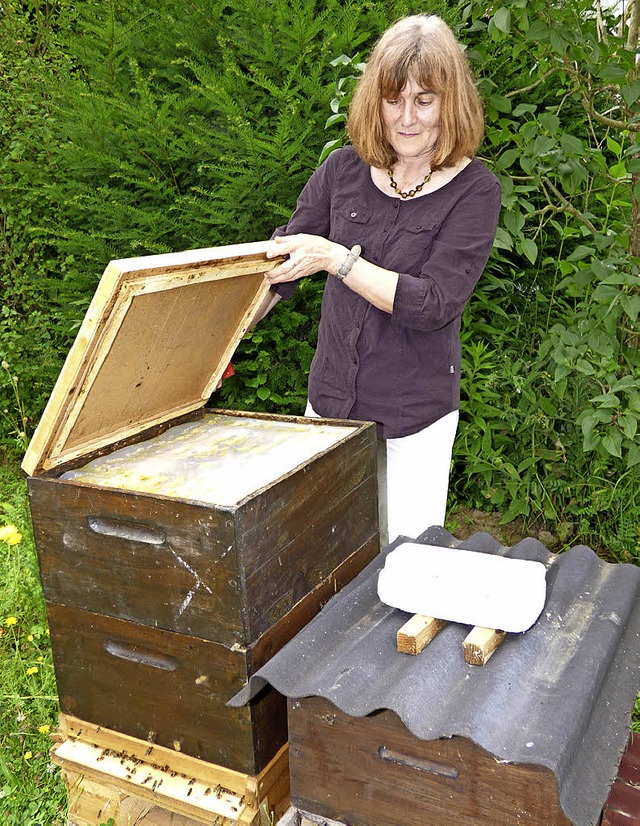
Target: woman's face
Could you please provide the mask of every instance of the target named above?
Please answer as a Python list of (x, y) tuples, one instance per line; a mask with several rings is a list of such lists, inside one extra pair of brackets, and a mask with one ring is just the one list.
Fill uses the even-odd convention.
[(440, 119), (440, 95), (428, 89), (423, 88), (411, 77), (395, 99), (384, 99), (382, 103), (382, 112), (386, 136), (400, 160), (418, 159), (422, 157), (428, 157), (435, 146), (439, 135)]

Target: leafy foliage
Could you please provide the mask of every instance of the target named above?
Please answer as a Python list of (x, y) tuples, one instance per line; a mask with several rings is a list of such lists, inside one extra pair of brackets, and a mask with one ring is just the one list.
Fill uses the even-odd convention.
[[(110, 259), (266, 238), (289, 216), (301, 187), (320, 158), (344, 141), (344, 119), (351, 92), (373, 40), (396, 18), (417, 10), (405, 0), (378, 0), (365, 4), (287, 0), (150, 4), (137, 0), (74, 5), (64, 0), (43, 7), (21, 0), (8, 0), (0, 34), (3, 47), (0, 137), (0, 242), (6, 264), (1, 277), (0, 357), (8, 366), (0, 372), (0, 442), (21, 448), (39, 414), (104, 266)], [(492, 259), (465, 315), (462, 420), (455, 456), (452, 497), (553, 528), (561, 545), (579, 538), (618, 559), (638, 560), (636, 493), (640, 474), (638, 349), (639, 106), (640, 79), (627, 21), (586, 1), (505, 0), (491, 5), (467, 1), (431, 6), (457, 30), (473, 65), (486, 106), (487, 130), (481, 156), (502, 180), (504, 208)], [(236, 373), (212, 400), (216, 405), (295, 413), (303, 412), (307, 374), (315, 341), (322, 279), (308, 279), (291, 302), (281, 304), (242, 342), (234, 358)]]
[[(518, 314), (520, 325), (497, 323), (483, 333), (485, 362), (500, 358), (500, 383), (492, 372), (488, 387), (501, 389), (498, 415), (492, 398), (493, 422), (482, 421), (467, 386), (464, 424), (457, 463), (459, 491), (502, 509), (507, 520), (519, 515), (554, 525), (560, 545), (579, 537), (616, 559), (640, 561), (640, 540), (636, 492), (640, 478), (640, 452), (636, 437), (640, 412), (638, 313), (640, 309), (637, 228), (639, 217), (637, 184), (640, 75), (621, 20), (603, 12), (599, 18), (587, 2), (547, 4), (533, 0), (495, 5), (488, 16), (481, 4), (471, 3), (462, 10), (473, 58), (487, 104), (488, 123), (485, 153), (501, 178), (505, 207), (490, 270), (507, 268), (516, 288), (506, 315)], [(466, 335), (476, 342), (473, 317), (488, 310), (485, 281), (470, 305), (471, 325)], [(509, 84), (497, 81), (501, 60), (509, 59)], [(635, 524), (624, 517), (625, 507), (635, 509)], [(495, 443), (479, 443), (489, 430)]]

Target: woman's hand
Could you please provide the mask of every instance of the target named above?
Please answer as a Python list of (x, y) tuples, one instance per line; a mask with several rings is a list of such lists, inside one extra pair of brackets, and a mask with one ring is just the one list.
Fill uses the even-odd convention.
[(293, 281), (324, 270), (335, 274), (349, 251), (341, 245), (330, 241), (320, 236), (305, 234), (278, 237), (272, 240), (271, 245), (266, 254), (268, 259), (288, 254), (288, 259), (265, 274), (267, 281), (271, 284)]

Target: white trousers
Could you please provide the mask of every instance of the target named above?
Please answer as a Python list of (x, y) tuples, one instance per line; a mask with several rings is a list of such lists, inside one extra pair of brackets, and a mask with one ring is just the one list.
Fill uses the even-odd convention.
[[(399, 536), (415, 538), (432, 525), (444, 526), (452, 450), (460, 414), (456, 409), (417, 433), (409, 436), (378, 441), (378, 470), (379, 514), (381, 541), (383, 547)], [(308, 402), (304, 416), (319, 416)]]

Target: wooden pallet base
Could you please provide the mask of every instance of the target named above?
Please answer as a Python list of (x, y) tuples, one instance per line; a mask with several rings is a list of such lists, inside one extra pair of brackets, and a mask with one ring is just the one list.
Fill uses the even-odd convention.
[(113, 820), (113, 826), (201, 826), (267, 826), (281, 815), (289, 804), (288, 746), (284, 747), (258, 776), (246, 775), (62, 714), (51, 755), (52, 761), (61, 766), (69, 797), (69, 826), (95, 826)]

